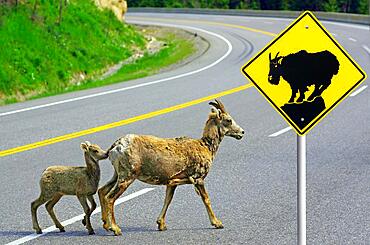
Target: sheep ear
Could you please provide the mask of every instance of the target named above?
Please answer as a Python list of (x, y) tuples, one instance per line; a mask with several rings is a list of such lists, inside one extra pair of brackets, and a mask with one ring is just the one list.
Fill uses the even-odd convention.
[(91, 146), (91, 143), (89, 141), (85, 141), (85, 143), (87, 146)]
[(81, 143), (80, 146), (83, 151), (87, 152), (88, 150), (88, 145), (85, 143)]
[(220, 119), (221, 110), (220, 112), (220, 110), (215, 108), (216, 107), (212, 107), (211, 110), (210, 117), (215, 117)]

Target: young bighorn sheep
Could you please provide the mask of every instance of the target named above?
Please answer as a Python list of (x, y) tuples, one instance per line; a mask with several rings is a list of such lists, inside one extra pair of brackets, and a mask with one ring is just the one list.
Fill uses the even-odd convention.
[(166, 230), (165, 218), (166, 212), (174, 194), (175, 190), (178, 185), (189, 184), (193, 184), (197, 192), (201, 197), (206, 208), (212, 225), (218, 228), (223, 228), (223, 224), (215, 215), (211, 207), (210, 199), (206, 190), (204, 181), (209, 171), (220, 144), (224, 136), (230, 136), (239, 140), (243, 137), (244, 133), (243, 129), (239, 126), (227, 112), (223, 104), (218, 100), (208, 103), (213, 107), (204, 128), (202, 139), (194, 139), (185, 137), (166, 139), (150, 136), (129, 134), (117, 140), (111, 147), (108, 154), (115, 170), (113, 178), (104, 186), (100, 188), (98, 192), (100, 201), (102, 208), (102, 219), (104, 223), (103, 227), (107, 230), (113, 231), (115, 235), (122, 235), (121, 230), (115, 221), (113, 206), (115, 201), (135, 179), (154, 185), (167, 185), (166, 194), (163, 208), (157, 220), (158, 228), (160, 231)]
[[(58, 166), (52, 166), (45, 169), (40, 180), (41, 193), (38, 199), (31, 203), (31, 208), (33, 227), (36, 231), (36, 233), (41, 234), (42, 232), (37, 219), (37, 211), (38, 207), (46, 202), (46, 208), (56, 226), (61, 232), (65, 231), (63, 227), (58, 220), (53, 210), (54, 205), (58, 202), (63, 195), (76, 195), (84, 210), (85, 216), (82, 222), (88, 230), (88, 234), (94, 234), (94, 231), (91, 225), (90, 219), (91, 213), (95, 210), (96, 206), (93, 196), (97, 191), (100, 178), (99, 160), (106, 159), (108, 155), (107, 151), (102, 150), (99, 146), (86, 141), (85, 143), (81, 143), (81, 148), (84, 152), (86, 167)], [(87, 198), (92, 206), (90, 208), (88, 204)]]

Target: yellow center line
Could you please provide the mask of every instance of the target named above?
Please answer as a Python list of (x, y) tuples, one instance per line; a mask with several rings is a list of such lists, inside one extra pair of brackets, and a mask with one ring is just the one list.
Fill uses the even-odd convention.
[[(171, 112), (195, 105), (200, 103), (231, 94), (248, 89), (254, 85), (250, 83), (245, 85), (208, 96), (170, 107), (137, 116), (119, 121), (88, 129), (67, 134), (21, 146), (0, 151), (0, 157), (2, 157), (13, 154), (41, 147), (68, 140), (106, 130), (140, 121)], [(225, 23), (218, 22), (204, 21), (180, 20), (169, 20), (172, 22), (177, 22), (202, 23), (213, 25), (223, 26), (241, 29), (266, 35), (275, 37), (277, 34), (265, 31), (244, 26)], [(153, 20), (158, 20), (162, 21), (168, 19), (155, 18), (135, 17), (131, 17), (132, 19)]]
[(139, 17), (129, 17), (126, 19), (130, 20), (131, 19), (144, 20), (148, 20), (152, 21), (153, 20), (169, 22), (173, 23), (174, 22), (194, 23), (198, 23), (196, 24), (202, 23), (211, 25), (224, 26), (229, 27), (246, 30), (249, 31), (266, 35), (274, 37), (278, 36), (276, 35), (278, 34), (274, 33), (258, 29), (248, 27), (240, 25), (224, 23), (220, 22), (204, 21), (198, 21), (182, 19), (181, 20), (177, 19), (176, 20), (170, 19), (171, 20), (159, 18)]
[(241, 86), (204, 97), (180, 104), (166, 108), (151, 112), (137, 116), (119, 121), (80, 131), (52, 138), (29, 144), (1, 151), (0, 152), (0, 157), (2, 157), (13, 154), (37, 148), (68, 140), (110, 129), (129, 124), (161, 115), (165, 114), (192, 106), (198, 104), (221, 97), (245, 90), (253, 86), (254, 85), (250, 83), (245, 85)]

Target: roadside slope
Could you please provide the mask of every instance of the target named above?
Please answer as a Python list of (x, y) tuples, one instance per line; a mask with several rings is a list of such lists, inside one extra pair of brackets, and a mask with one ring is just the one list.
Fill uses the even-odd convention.
[[(60, 19), (58, 3), (41, 2), (35, 9), (32, 3), (26, 3), (15, 6), (1, 5), (0, 12), (0, 48), (2, 52), (0, 58), (0, 105), (100, 86), (138, 78), (158, 73), (162, 69), (185, 59), (196, 51), (195, 45), (196, 39), (190, 35), (184, 35), (182, 31), (167, 29), (163, 31), (156, 31), (150, 35), (140, 28), (118, 21), (112, 12), (108, 10), (101, 11), (91, 1), (84, 0), (70, 2), (64, 8)], [(155, 40), (154, 45), (161, 44), (153, 53), (153, 40)], [(112, 68), (117, 67), (115, 74), (109, 72)]]
[(47, 91), (60, 92), (71, 83), (77, 82), (83, 78), (91, 75), (98, 70), (127, 58), (137, 49), (143, 48), (146, 42), (143, 36), (131, 26), (123, 24), (114, 18), (113, 12), (101, 11), (90, 1), (71, 1), (64, 10), (61, 23), (58, 23), (58, 3), (54, 2), (44, 1), (38, 6), (35, 13), (31, 4), (23, 4), (13, 7), (2, 5), (0, 16), (0, 49), (3, 53), (0, 57), (0, 100), (2, 104), (17, 101), (21, 101)]

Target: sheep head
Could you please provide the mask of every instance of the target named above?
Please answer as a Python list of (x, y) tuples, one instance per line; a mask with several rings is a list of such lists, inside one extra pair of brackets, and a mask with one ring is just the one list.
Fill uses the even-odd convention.
[(271, 53), (269, 53), (269, 67), (270, 67), (268, 76), (268, 80), (271, 84), (276, 85), (278, 85), (280, 80), (281, 72), (281, 59), (283, 58), (282, 56), (278, 56), (279, 54), (279, 52), (278, 52), (273, 60), (271, 57)]
[(80, 146), (83, 151), (96, 161), (103, 160), (101, 159), (106, 159), (108, 156), (107, 151), (105, 151), (95, 144), (92, 144), (88, 141), (82, 142)]
[(211, 111), (209, 118), (214, 120), (215, 123), (223, 135), (228, 136), (235, 138), (239, 140), (242, 139), (243, 135), (244, 135), (244, 131), (235, 121), (229, 114), (226, 110), (225, 106), (223, 104), (220, 100), (216, 99), (217, 100), (208, 103), (212, 106)]

